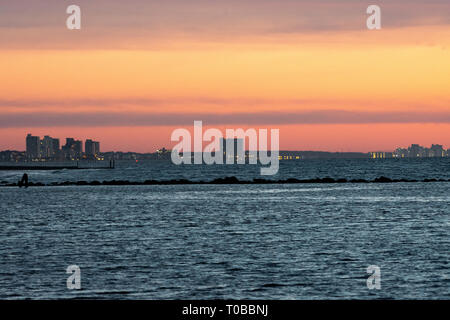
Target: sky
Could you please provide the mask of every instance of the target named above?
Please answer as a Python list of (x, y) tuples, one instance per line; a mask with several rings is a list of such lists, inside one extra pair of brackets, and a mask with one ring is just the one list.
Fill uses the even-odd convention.
[[(364, 1), (354, 0), (169, 0), (162, 1), (72, 0), (0, 1), (0, 149), (24, 150), (26, 133), (61, 138), (94, 139), (100, 141), (102, 150), (151, 152), (161, 147), (171, 148), (176, 143), (170, 141), (171, 132), (178, 128), (192, 129), (194, 120), (202, 120), (205, 128), (280, 129), (280, 150), (387, 151), (417, 143), (427, 146), (437, 142), (450, 149), (450, 0), (419, 1), (415, 0)], [(381, 7), (382, 30), (368, 30), (366, 8), (373, 3)], [(72, 4), (81, 6), (81, 30), (68, 30), (66, 7)]]

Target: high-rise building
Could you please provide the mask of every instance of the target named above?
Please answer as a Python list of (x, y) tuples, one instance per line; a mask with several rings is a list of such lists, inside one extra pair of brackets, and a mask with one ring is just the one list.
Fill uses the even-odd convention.
[(96, 141), (90, 140), (92, 139), (87, 139), (85, 142), (85, 153), (88, 158), (94, 158), (98, 156), (100, 152), (100, 143)]
[(74, 142), (74, 139), (72, 138), (66, 138), (66, 144), (62, 146), (62, 152), (64, 156), (65, 159), (69, 160), (73, 159), (73, 153), (72, 146)]
[(59, 152), (59, 139), (55, 139), (49, 136), (45, 136), (41, 141), (40, 146), (40, 157), (49, 159), (50, 158), (55, 158), (56, 156)]
[(82, 155), (82, 141), (76, 140), (72, 138), (66, 138), (66, 143), (62, 148), (63, 153), (65, 158), (68, 160), (77, 160), (81, 159)]
[(40, 157), (40, 138), (37, 136), (33, 136), (29, 133), (26, 138), (26, 153), (28, 158), (31, 159), (35, 159)]
[(95, 140), (93, 144), (94, 146), (94, 152), (95, 156), (98, 156), (100, 153), (100, 142), (96, 141)]
[(59, 153), (60, 149), (60, 140), (58, 139), (52, 139), (52, 144), (53, 150), (55, 153), (56, 156)]
[(75, 154), (77, 159), (80, 159), (82, 155), (83, 151), (82, 141), (78, 140), (75, 140), (74, 147)]

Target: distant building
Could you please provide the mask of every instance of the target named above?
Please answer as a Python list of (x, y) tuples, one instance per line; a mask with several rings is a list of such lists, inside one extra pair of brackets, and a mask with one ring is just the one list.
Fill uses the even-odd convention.
[(72, 138), (66, 138), (66, 144), (62, 147), (62, 151), (66, 160), (77, 160), (81, 159), (82, 155), (82, 141), (76, 140)]
[(166, 149), (164, 146), (163, 148), (159, 149), (156, 150), (156, 153), (159, 154), (163, 154), (170, 153), (171, 151)]
[(62, 151), (66, 159), (71, 159), (74, 155), (73, 147), (74, 145), (74, 141), (76, 141), (72, 138), (66, 138), (66, 143), (63, 147), (62, 145)]
[(52, 142), (53, 150), (55, 153), (55, 155), (59, 154), (60, 150), (60, 140), (58, 139), (52, 139)]
[(445, 151), (442, 145), (434, 144), (433, 144), (430, 149), (429, 157), (444, 157), (445, 155)]
[(437, 144), (433, 144), (430, 148), (423, 147), (418, 144), (413, 144), (407, 149), (401, 148), (397, 148), (393, 153), (377, 152), (370, 152), (369, 154), (370, 158), (387, 158), (391, 157), (398, 158), (413, 158), (442, 157), (446, 157), (450, 156), (449, 150), (445, 150), (442, 145)]
[(396, 158), (404, 158), (408, 157), (409, 153), (408, 154), (408, 149), (402, 148), (397, 148), (393, 153), (393, 157)]
[(46, 136), (41, 140), (40, 145), (40, 158), (51, 159), (55, 158), (59, 153), (59, 139), (55, 139), (49, 136)]
[(87, 158), (96, 158), (100, 153), (100, 143), (96, 141), (90, 140), (92, 139), (87, 139), (85, 142), (85, 153)]
[(227, 161), (233, 163), (241, 163), (239, 162), (245, 163), (245, 150), (244, 141), (245, 140), (236, 138), (232, 139), (226, 139), (222, 138), (221, 141), (221, 145), (222, 149), (221, 152), (223, 155), (223, 159), (224, 163), (227, 163)]
[(163, 160), (167, 160), (171, 159), (171, 150), (169, 150), (164, 147), (163, 148), (156, 150), (156, 155), (157, 159)]
[(424, 148), (417, 144), (412, 144), (408, 149), (409, 157), (413, 157), (414, 158), (418, 157), (422, 157), (426, 156)]
[(5, 151), (0, 151), (0, 162), (22, 162), (27, 160), (28, 158), (26, 154), (26, 152), (16, 151), (7, 150)]
[(394, 156), (395, 155), (391, 152), (387, 152), (380, 151), (376, 152), (369, 152), (369, 157), (373, 159), (378, 159), (393, 158)]
[(26, 152), (27, 158), (31, 160), (34, 159), (40, 158), (40, 138), (37, 136), (33, 136), (29, 133), (26, 138)]
[(93, 143), (94, 155), (97, 156), (100, 154), (100, 142), (94, 141)]
[(78, 140), (75, 141), (74, 151), (75, 149), (75, 155), (78, 157), (76, 158), (81, 158), (81, 157), (83, 153), (83, 146), (82, 141)]

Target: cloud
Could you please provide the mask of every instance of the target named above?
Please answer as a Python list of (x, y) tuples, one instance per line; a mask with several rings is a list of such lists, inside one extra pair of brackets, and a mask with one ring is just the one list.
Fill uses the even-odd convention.
[(57, 127), (99, 127), (132, 126), (140, 127), (145, 126), (192, 126), (194, 120), (202, 120), (205, 125), (236, 125), (269, 126), (291, 124), (364, 124), (389, 123), (450, 123), (450, 111), (446, 112), (364, 112), (340, 110), (318, 110), (314, 111), (290, 112), (268, 112), (228, 114), (196, 113), (168, 113), (92, 112), (78, 112), (66, 113), (45, 112), (23, 113), (0, 113), (0, 128)]
[(125, 113), (142, 112), (146, 114), (158, 114), (162, 111), (172, 115), (178, 112), (193, 112), (201, 110), (207, 110), (212, 114), (219, 114), (237, 112), (241, 113), (243, 109), (249, 112), (268, 112), (275, 109), (283, 113), (292, 111), (297, 112), (308, 110), (358, 110), (373, 111), (390, 106), (395, 106), (395, 111), (422, 112), (427, 109), (437, 111), (446, 110), (450, 102), (447, 98), (434, 101), (421, 102), (398, 99), (379, 99), (375, 100), (340, 98), (289, 99), (285, 98), (280, 99), (260, 98), (232, 98), (192, 96), (193, 97), (156, 97), (142, 98), (138, 97), (120, 98), (89, 98), (67, 99), (43, 99), (39, 100), (27, 99), (0, 99), (0, 114), (24, 114), (28, 112), (32, 114), (40, 113), (65, 115), (61, 110), (69, 110), (73, 113), (83, 114), (104, 113)]
[[(150, 44), (175, 41), (228, 41), (244, 38), (272, 37), (297, 34), (365, 30), (366, 9), (369, 3), (358, 0), (227, 0), (176, 0), (166, 1), (154, 0), (150, 1), (138, 0), (121, 1), (117, 0), (78, 0), (77, 4), (82, 8), (82, 31), (70, 32), (65, 28), (66, 8), (72, 1), (50, 0), (33, 1), (23, 0), (13, 0), (0, 10), (0, 38), (4, 39), (0, 44), (3, 48), (78, 48), (82, 47), (97, 48), (139, 48)], [(426, 25), (450, 25), (450, 2), (446, 0), (419, 1), (415, 0), (377, 0), (382, 9), (383, 28), (414, 27)]]

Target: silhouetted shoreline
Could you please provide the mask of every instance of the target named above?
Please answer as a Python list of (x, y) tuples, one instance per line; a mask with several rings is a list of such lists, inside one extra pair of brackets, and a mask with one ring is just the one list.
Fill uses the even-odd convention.
[[(347, 179), (343, 178), (339, 179), (328, 178), (304, 179), (299, 179), (291, 178), (283, 180), (254, 179), (252, 180), (240, 180), (233, 176), (231, 177), (219, 178), (209, 181), (193, 181), (185, 179), (159, 180), (147, 180), (142, 182), (136, 181), (121, 180), (99, 181), (76, 181), (54, 182), (47, 184), (36, 182), (29, 182), (27, 185), (31, 187), (36, 186), (44, 187), (42, 186), (104, 186), (151, 185), (200, 185), (223, 184), (306, 184), (328, 184), (357, 183), (407, 183), (422, 182), (426, 183), (433, 182), (450, 182), (450, 179), (425, 179), (421, 180), (409, 179), (393, 179), (382, 176), (372, 180), (360, 179)], [(17, 187), (18, 183), (8, 183), (2, 182), (0, 186), (7, 187)]]

